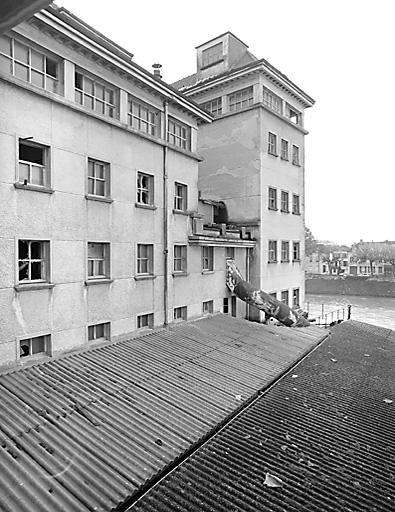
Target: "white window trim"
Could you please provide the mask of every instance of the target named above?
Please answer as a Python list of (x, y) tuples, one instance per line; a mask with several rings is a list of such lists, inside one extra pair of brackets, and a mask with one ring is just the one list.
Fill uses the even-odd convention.
[[(140, 169), (137, 169), (136, 176), (136, 200), (135, 205), (142, 207), (154, 207), (155, 203), (155, 175), (144, 171)], [(149, 203), (140, 202), (138, 199), (140, 187), (139, 189), (139, 175), (143, 175), (149, 178)]]
[[(35, 286), (39, 287), (42, 285), (46, 285), (51, 283), (51, 271), (52, 245), (50, 240), (48, 240), (30, 237), (31, 238), (15, 238), (15, 282), (17, 287), (35, 288)], [(46, 248), (47, 254), (45, 255), (46, 265), (46, 279), (42, 280), (22, 281), (19, 280), (19, 241), (41, 242), (46, 243)]]
[[(15, 353), (17, 362), (21, 362), (19, 363), (35, 360), (44, 357), (52, 357), (53, 353), (52, 340), (52, 334), (47, 331), (43, 331), (39, 332), (31, 333), (16, 337)], [(40, 353), (33, 355), (26, 356), (21, 358), (20, 353), (20, 342), (24, 340), (29, 339), (35, 338), (43, 336), (47, 337), (46, 338), (45, 343), (45, 352)]]
[[(52, 191), (52, 146), (42, 140), (35, 137), (31, 137), (31, 134), (16, 134), (15, 139), (15, 184), (18, 185), (18, 188), (24, 188), (32, 190), (43, 191)], [(42, 147), (45, 151), (45, 170), (46, 182), (44, 186), (37, 185), (28, 183), (26, 186), (19, 178), (19, 140), (25, 141), (30, 144), (35, 146)]]
[[(86, 255), (85, 259), (86, 263), (86, 283), (93, 282), (106, 282), (111, 281), (112, 269), (111, 244), (109, 241), (95, 240), (87, 240), (85, 245), (86, 249)], [(89, 276), (89, 243), (96, 244), (105, 244), (105, 251), (107, 251), (107, 254), (105, 254), (105, 264), (107, 271), (108, 275), (102, 276)]]
[[(176, 212), (186, 212), (188, 209), (188, 192), (189, 192), (187, 184), (181, 182), (175, 181), (174, 184), (174, 199), (173, 210)], [(176, 189), (177, 185), (183, 187), (183, 191), (185, 191), (185, 197), (176, 195)], [(176, 208), (176, 198), (182, 198), (184, 203), (185, 203), (184, 208), (180, 209), (181, 208)]]
[[(278, 156), (278, 136), (275, 132), (269, 131), (268, 130), (267, 149), (267, 153), (272, 156)], [(270, 142), (270, 135), (273, 135), (275, 138), (275, 152), (272, 152), (272, 150), (270, 150), (271, 145)]]
[[(144, 313), (140, 313), (136, 315), (136, 330), (142, 331), (143, 330), (150, 330), (154, 328), (154, 311)], [(148, 325), (140, 327), (138, 325), (140, 316), (141, 317), (150, 317), (148, 321)]]
[[(86, 160), (86, 198), (94, 198), (100, 200), (111, 200), (111, 165), (110, 163), (95, 157), (88, 156)], [(93, 194), (89, 192), (89, 162), (91, 161), (95, 163), (104, 165), (105, 177), (104, 184), (105, 194), (103, 195)], [(100, 179), (94, 178), (98, 181)]]
[[(280, 158), (285, 161), (289, 161), (289, 154), (290, 144), (288, 139), (282, 138), (280, 140)], [(286, 157), (283, 156), (282, 145), (282, 143), (284, 140), (287, 144), (287, 153)]]
[[(174, 243), (173, 246), (173, 274), (186, 274), (188, 271), (188, 245), (184, 243)], [(185, 255), (180, 258), (176, 259), (175, 254), (175, 249), (176, 247), (180, 247), (185, 249)], [(177, 270), (175, 269), (175, 265), (176, 261), (181, 261), (181, 265), (182, 269), (181, 270)], [(182, 253), (182, 248), (181, 251)]]
[[(153, 277), (155, 272), (155, 250), (154, 245), (156, 244), (143, 242), (138, 242), (135, 246), (135, 276), (138, 277)], [(148, 258), (149, 265), (148, 272), (140, 273), (139, 271), (139, 257), (138, 249), (139, 245), (150, 246), (151, 246), (151, 258)]]
[[(99, 321), (101, 322), (90, 323), (88, 324), (86, 330), (86, 339), (87, 343), (91, 344), (93, 343), (107, 341), (111, 341), (111, 321), (109, 320)], [(89, 337), (89, 327), (93, 327), (104, 324), (105, 324), (105, 328), (106, 332), (104, 337), (96, 338), (90, 340)]]

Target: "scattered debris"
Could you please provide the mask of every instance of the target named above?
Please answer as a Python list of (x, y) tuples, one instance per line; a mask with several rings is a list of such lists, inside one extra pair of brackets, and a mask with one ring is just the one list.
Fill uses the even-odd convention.
[(393, 400), (389, 399), (385, 398), (387, 399), (384, 399), (384, 402), (388, 404), (392, 404), (393, 402)]
[(333, 362), (337, 362), (337, 359), (331, 358), (332, 363)]
[(162, 446), (163, 444), (162, 440), (160, 439), (156, 439), (155, 442), (158, 446)]
[(282, 487), (283, 485), (283, 481), (279, 478), (273, 475), (272, 475), (268, 472), (267, 471), (265, 479), (264, 484), (265, 485), (269, 487)]
[(242, 399), (242, 395), (238, 394), (239, 395), (235, 395), (235, 399), (239, 401), (243, 400)]
[(293, 374), (292, 377), (292, 378), (296, 378), (299, 376), (297, 374)]
[(368, 353), (364, 354), (364, 357), (370, 357), (370, 354), (366, 354)]

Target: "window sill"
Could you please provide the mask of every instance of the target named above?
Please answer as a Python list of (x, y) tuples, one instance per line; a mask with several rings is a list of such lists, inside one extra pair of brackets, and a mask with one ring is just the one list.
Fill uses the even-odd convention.
[(114, 202), (112, 201), (114, 200), (108, 197), (98, 196), (87, 194), (86, 193), (85, 197), (87, 200), (91, 200), (101, 202), (110, 203)]
[(276, 157), (280, 156), (278, 154), (274, 153), (268, 151), (268, 154), (272, 156)]
[(268, 261), (268, 264), (276, 264), (279, 262), (276, 260), (274, 261)]
[(289, 260), (281, 260), (281, 263), (288, 263), (291, 261)]
[(278, 208), (268, 207), (268, 210), (273, 211), (278, 211)]
[(135, 205), (136, 208), (139, 208), (151, 210), (156, 210), (158, 206), (146, 204), (136, 202)]
[(19, 182), (15, 182), (13, 186), (17, 189), (20, 189), (34, 191), (50, 194), (54, 193), (54, 189), (47, 187), (43, 187), (36, 185), (29, 184), (25, 185)]
[(214, 272), (214, 270), (202, 270), (201, 274), (213, 274)]
[(185, 277), (189, 275), (189, 273), (188, 272), (178, 271), (174, 271), (176, 272), (172, 272), (172, 276), (175, 277)]
[(42, 282), (40, 283), (20, 284), (14, 286), (14, 289), (18, 292), (34, 290), (48, 289), (52, 289), (55, 285), (52, 283), (48, 283)]
[(302, 214), (299, 212), (292, 212), (293, 215), (297, 215), (299, 216)]
[(286, 158), (281, 156), (281, 160), (285, 161), (289, 161), (289, 158)]
[(301, 167), (301, 164), (293, 162), (292, 161), (292, 165), (299, 167)]
[(99, 278), (95, 279), (93, 278), (85, 281), (85, 285), (88, 286), (104, 284), (109, 284), (113, 282), (113, 279), (109, 278)]
[(292, 263), (299, 263), (302, 261), (299, 259), (296, 259), (292, 260)]
[(174, 209), (171, 211), (175, 214), (179, 214), (182, 215), (189, 216), (189, 212), (185, 210), (182, 210)]
[(281, 209), (281, 212), (284, 213), (288, 213), (289, 215), (290, 211), (288, 210)]
[(156, 276), (152, 274), (148, 274), (150, 275), (138, 275), (134, 276), (134, 279), (137, 281), (152, 280), (156, 278)]

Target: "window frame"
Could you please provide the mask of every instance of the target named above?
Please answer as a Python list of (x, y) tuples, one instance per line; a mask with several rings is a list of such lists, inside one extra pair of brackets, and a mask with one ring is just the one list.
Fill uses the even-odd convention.
[(154, 325), (154, 313), (152, 313), (154, 312), (137, 315), (136, 324), (138, 330), (144, 330), (153, 329)]
[(211, 298), (211, 300), (203, 301), (202, 304), (202, 314), (204, 315), (213, 314), (214, 310), (214, 302)]
[(289, 263), (290, 259), (290, 245), (289, 241), (287, 241), (283, 240), (282, 242), (281, 240), (281, 262), (284, 263)]
[[(295, 308), (297, 307), (300, 308), (300, 288), (293, 288), (292, 291), (292, 307)], [(295, 300), (296, 298), (297, 296), (297, 301)]]
[[(286, 290), (281, 290), (281, 297), (280, 301), (289, 306), (289, 291), (288, 289)], [(286, 301), (285, 299), (286, 296)]]
[[(154, 206), (155, 196), (155, 175), (151, 174), (138, 170), (136, 177), (136, 206), (150, 207)], [(139, 182), (140, 178), (142, 179), (147, 178), (148, 180), (148, 187), (140, 186)], [(148, 194), (148, 203), (141, 201), (141, 195), (145, 193)], [(140, 199), (138, 198), (140, 194)]]
[[(173, 274), (187, 274), (187, 245), (183, 244), (174, 244), (173, 249)], [(175, 255), (178, 250), (180, 251), (180, 254)], [(178, 267), (180, 268), (175, 268)]]
[(229, 314), (230, 312), (229, 297), (224, 297), (223, 300), (223, 314)]
[(222, 96), (218, 97), (203, 103), (200, 106), (204, 109), (211, 113), (214, 117), (217, 117), (223, 113)]
[[(76, 67), (74, 74), (74, 102), (79, 105), (99, 115), (113, 119), (119, 119), (119, 88), (110, 84), (91, 74), (85, 70)], [(77, 86), (77, 74), (82, 80), (82, 88)], [(101, 97), (97, 94), (98, 88), (103, 88), (103, 96)], [(93, 106), (85, 103), (85, 97), (89, 98)], [(86, 84), (90, 83), (92, 91), (88, 92), (88, 88), (85, 89)], [(97, 110), (97, 103), (103, 106), (102, 112)], [(106, 96), (110, 96), (110, 99), (106, 100)]]
[(293, 241), (292, 246), (292, 261), (295, 262), (300, 262), (301, 260), (301, 248), (300, 241)]
[[(141, 100), (130, 94), (128, 94), (128, 108), (127, 112), (128, 120), (128, 126), (140, 132), (156, 137), (160, 137), (160, 111), (153, 106)], [(138, 112), (133, 111), (137, 106)]]
[[(2, 34), (0, 37), (6, 39), (10, 39), (10, 54), (7, 54), (0, 50), (0, 56), (9, 60), (10, 68), (9, 74), (14, 77), (41, 89), (57, 94), (60, 94), (60, 71), (62, 59), (56, 56), (48, 55), (48, 52), (31, 45), (31, 41), (29, 44), (23, 42), (18, 39)], [(15, 47), (15, 43), (24, 47), (27, 49), (27, 62), (24, 62), (16, 57)], [(44, 58), (43, 63), (43, 68), (40, 69), (32, 64), (32, 52), (39, 54)], [(27, 79), (22, 78), (16, 74), (16, 66), (20, 66), (27, 69)], [(42, 86), (32, 82), (32, 72), (43, 76), (43, 84)], [(56, 76), (53, 75), (48, 72), (48, 61), (49, 61), (56, 66)], [(48, 81), (53, 87), (48, 87)]]
[[(44, 283), (50, 283), (50, 240), (26, 239), (17, 239), (17, 285), (32, 285)], [(40, 258), (32, 258), (31, 255), (32, 250), (30, 246), (34, 243), (39, 243), (41, 247), (40, 251), (42, 255)], [(35, 263), (40, 263), (41, 273), (41, 277), (38, 279), (31, 279), (32, 267)], [(20, 258), (20, 242), (27, 242), (28, 246), (28, 254), (26, 258)], [(28, 265), (28, 279), (21, 279), (20, 276), (22, 262)]]
[(277, 263), (278, 261), (278, 247), (277, 240), (268, 240), (268, 263)]
[[(188, 207), (188, 185), (178, 182), (174, 182), (174, 199), (173, 212), (186, 212)], [(178, 192), (181, 191), (181, 194)]]
[[(111, 322), (99, 322), (101, 323), (91, 324), (87, 326), (87, 341), (90, 342), (104, 341), (105, 340), (110, 341), (111, 339)], [(97, 336), (97, 328), (103, 326), (103, 336)], [(90, 335), (90, 332), (92, 332), (93, 330), (94, 335), (91, 339)]]
[[(87, 282), (92, 281), (103, 281), (111, 279), (111, 244), (107, 242), (87, 241)], [(90, 257), (89, 250), (94, 245), (100, 245), (103, 250), (103, 258)], [(96, 273), (94, 268), (100, 267), (100, 262), (103, 262), (103, 274)], [(94, 273), (92, 275), (90, 272), (90, 262), (93, 262), (92, 269)]]
[[(97, 159), (88, 156), (87, 161), (87, 190), (86, 197), (89, 198), (106, 199), (110, 199), (111, 195), (111, 168), (110, 163)], [(103, 172), (104, 178), (100, 178), (95, 176), (95, 169), (99, 166), (103, 167)], [(94, 193), (97, 192), (97, 186), (98, 182), (104, 184), (104, 194)], [(90, 182), (93, 181), (93, 194), (90, 190)], [(91, 163), (93, 167), (93, 175), (91, 175)]]
[(176, 307), (173, 308), (173, 322), (177, 322), (186, 321), (187, 319), (187, 307), (185, 304), (184, 306), (180, 306)]
[(281, 159), (285, 161), (289, 161), (289, 142), (287, 139), (281, 138), (280, 143), (280, 153)]
[(300, 126), (301, 126), (302, 117), (302, 113), (288, 103), (286, 103), (286, 107), (285, 111), (286, 113), (286, 117), (289, 121), (295, 125)]
[(300, 166), (300, 147), (297, 145), (293, 144), (292, 147), (292, 164), (296, 166)]
[[(17, 352), (18, 350), (17, 359), (20, 361), (29, 360), (40, 357), (45, 356), (51, 356), (51, 334), (40, 334), (42, 335), (31, 336), (27, 338), (23, 337), (19, 337), (17, 341)], [(44, 350), (39, 352), (33, 352), (32, 345), (33, 340), (38, 340), (36, 339), (43, 338)], [(21, 355), (21, 344), (25, 342), (29, 342), (29, 354)]]
[(225, 250), (225, 255), (226, 259), (235, 259), (235, 247), (226, 247)]
[[(282, 116), (283, 108), (283, 100), (269, 89), (267, 87), (263, 86), (263, 103), (266, 107)], [(278, 102), (278, 107), (275, 106), (276, 102)]]
[(212, 273), (214, 270), (214, 246), (202, 246), (202, 251), (201, 255), (202, 261), (202, 273)]
[(192, 130), (190, 126), (175, 118), (168, 115), (167, 132), (166, 136), (168, 143), (174, 146), (187, 151), (191, 151), (191, 134)]
[(268, 154), (272, 155), (273, 156), (278, 156), (277, 149), (277, 134), (274, 133), (269, 131), (268, 134), (268, 144), (267, 148)]
[[(218, 63), (223, 61), (224, 57), (223, 50), (223, 41), (215, 44), (203, 50), (202, 51), (201, 70), (212, 66)], [(220, 49), (220, 51), (217, 50)]]
[(233, 92), (227, 95), (227, 99), (228, 109), (229, 112), (235, 112), (243, 110), (245, 108), (250, 106), (254, 104), (254, 90), (253, 86), (249, 86), (242, 89)]
[(273, 211), (277, 211), (278, 210), (277, 205), (277, 188), (268, 186), (268, 209)]
[(295, 215), (301, 215), (300, 200), (300, 195), (296, 194), (293, 194), (292, 201), (292, 214)]
[[(281, 207), (280, 211), (284, 213), (288, 213), (290, 212), (289, 207), (289, 192), (284, 190), (281, 190)], [(286, 197), (286, 201), (285, 199)]]
[[(22, 137), (18, 137), (17, 142), (17, 152), (18, 156), (17, 160), (16, 183), (27, 188), (33, 188), (39, 190), (49, 190), (51, 187), (51, 150), (50, 146), (43, 143), (25, 139)], [(22, 160), (20, 156), (21, 152), (21, 145), (42, 150), (43, 164), (38, 164), (28, 160)], [(42, 169), (43, 177), (43, 184), (33, 183), (31, 178), (33, 166)], [(26, 178), (22, 179), (21, 176), (21, 165), (28, 165), (28, 177), (26, 183), (25, 182)]]
[[(154, 275), (154, 244), (138, 243), (136, 249), (136, 276), (144, 277), (145, 276), (150, 277)], [(144, 251), (147, 251), (145, 255), (140, 252), (144, 247)], [(146, 267), (146, 271), (143, 271), (143, 267)]]

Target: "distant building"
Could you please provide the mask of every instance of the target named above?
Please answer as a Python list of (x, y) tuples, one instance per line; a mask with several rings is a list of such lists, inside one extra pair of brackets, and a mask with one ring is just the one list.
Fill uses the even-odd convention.
[[(313, 99), (264, 59), (258, 59), (249, 52), (247, 45), (229, 31), (197, 47), (197, 72), (172, 84), (208, 111), (214, 116), (214, 123), (201, 126), (197, 148), (204, 159), (199, 165), (199, 189), (203, 196), (210, 195), (213, 199), (226, 202), (226, 220), (233, 225), (247, 225), (253, 237), (257, 239), (257, 247), (253, 254), (250, 269), (252, 283), (290, 305), (304, 304), (304, 159), (304, 138), (307, 132), (304, 126), (304, 110), (314, 104)], [(260, 313), (256, 310), (250, 315), (254, 318), (260, 318)]]
[(237, 316), (246, 316), (247, 306), (236, 302), (225, 286), (226, 256), (233, 256), (242, 273), (248, 277), (248, 252), (256, 246), (248, 231), (228, 227), (225, 220), (217, 227), (210, 228), (218, 203), (207, 204), (198, 200), (198, 168), (197, 135), (199, 125), (212, 121), (209, 113), (133, 62), (132, 55), (62, 8), (51, 6), (0, 37), (0, 152), (1, 156), (0, 183), (0, 365), (23, 363), (85, 346), (128, 337), (136, 331), (221, 311)]

